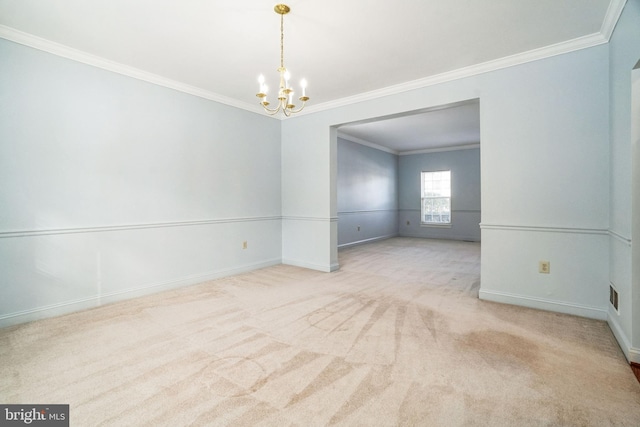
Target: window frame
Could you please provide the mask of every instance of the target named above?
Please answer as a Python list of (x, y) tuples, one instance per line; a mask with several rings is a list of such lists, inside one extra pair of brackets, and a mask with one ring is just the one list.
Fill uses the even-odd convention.
[[(452, 224), (452, 173), (451, 169), (443, 169), (439, 170), (423, 170), (420, 174), (420, 225), (423, 227), (431, 227), (450, 228)], [(449, 196), (437, 196), (425, 197), (425, 174), (441, 173), (442, 172), (448, 172), (449, 176), (449, 186), (448, 190)], [(425, 199), (448, 199), (448, 210), (449, 214), (448, 218), (448, 222), (431, 222), (425, 221), (426, 212), (424, 208), (425, 206)]]

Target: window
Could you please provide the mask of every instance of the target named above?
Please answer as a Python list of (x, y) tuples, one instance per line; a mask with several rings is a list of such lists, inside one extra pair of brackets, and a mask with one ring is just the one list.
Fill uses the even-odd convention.
[(424, 224), (446, 225), (451, 224), (451, 170), (446, 171), (426, 172), (421, 172), (421, 223)]

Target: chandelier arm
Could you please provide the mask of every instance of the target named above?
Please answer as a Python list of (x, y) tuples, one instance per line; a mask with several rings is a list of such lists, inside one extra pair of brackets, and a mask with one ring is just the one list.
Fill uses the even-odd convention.
[(305, 106), (306, 102), (307, 101), (303, 101), (302, 105), (299, 109), (295, 110), (291, 109), (289, 111), (294, 114), (299, 112), (302, 111)]
[(278, 113), (281, 109), (281, 102), (279, 102), (277, 108), (271, 109), (269, 108), (263, 104), (262, 105), (265, 111), (266, 112), (270, 115), (274, 115)]

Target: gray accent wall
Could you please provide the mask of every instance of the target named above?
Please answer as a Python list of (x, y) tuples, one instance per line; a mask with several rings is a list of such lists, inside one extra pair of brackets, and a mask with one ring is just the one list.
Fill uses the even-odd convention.
[(398, 156), (338, 137), (337, 199), (338, 209), (338, 243), (340, 247), (386, 238), (398, 235), (398, 202), (397, 198), (398, 176)]
[[(343, 247), (396, 236), (480, 241), (481, 198), (480, 193), (480, 148), (432, 152), (400, 156), (341, 138), (337, 139), (337, 168), (338, 246)], [(420, 175), (422, 171), (446, 170), (452, 170), (452, 223), (450, 227), (424, 226), (420, 224)]]
[[(399, 160), (399, 232), (400, 236), (476, 241), (480, 241), (481, 198), (480, 165), (480, 148), (435, 152), (407, 155), (400, 155)], [(420, 178), (421, 172), (439, 171), (451, 170), (452, 199), (451, 203), (452, 213), (451, 226), (424, 226), (420, 224), (421, 200), (421, 185)]]

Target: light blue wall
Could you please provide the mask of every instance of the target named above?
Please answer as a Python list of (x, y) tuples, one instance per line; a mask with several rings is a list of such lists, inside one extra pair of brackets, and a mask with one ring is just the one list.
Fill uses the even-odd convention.
[(610, 42), (610, 112), (611, 122), (610, 145), (610, 232), (609, 243), (610, 281), (619, 293), (619, 312), (608, 306), (608, 320), (627, 357), (640, 364), (640, 204), (638, 198), (640, 191), (640, 148), (637, 141), (632, 141), (631, 128), (631, 108), (632, 102), (631, 91), (631, 71), (640, 59), (640, 2), (628, 0)]
[(0, 39), (0, 236), (0, 326), (92, 306), (119, 299), (196, 282), (281, 262), (281, 127), (279, 121), (113, 73)]
[[(638, 148), (630, 145), (630, 70), (640, 57), (640, 3), (629, 0), (610, 43), (478, 75), (292, 118), (282, 122), (208, 101), (0, 40), (0, 322), (1, 326), (281, 262), (327, 271), (338, 269), (338, 125), (469, 100), (481, 98), (482, 298), (599, 318), (608, 318), (625, 352), (640, 361), (640, 276), (635, 242), (640, 241), (640, 218), (631, 195), (640, 193)], [(620, 289), (621, 314), (612, 313), (607, 302), (609, 281)], [(538, 260), (551, 261), (551, 275), (537, 273)]]
[[(399, 230), (401, 236), (451, 239), (460, 240), (480, 241), (481, 199), (481, 193), (480, 148), (408, 155), (399, 156)], [(424, 171), (439, 171), (441, 170), (451, 170), (452, 188), (452, 223), (451, 228), (420, 226), (420, 210), (421, 191), (420, 174)]]
[(342, 246), (396, 236), (398, 231), (398, 156), (344, 139), (338, 138), (337, 194), (338, 224), (338, 245)]
[[(609, 270), (608, 256), (609, 190), (609, 49), (606, 44), (469, 77), (291, 118), (282, 123), (283, 211), (283, 258), (295, 257), (295, 265), (313, 265), (326, 272), (337, 268), (337, 166), (337, 137), (332, 130), (344, 123), (361, 121), (473, 99), (480, 99), (482, 224), (481, 298), (603, 319), (607, 318)], [(551, 261), (551, 274), (538, 274), (539, 260)]]

